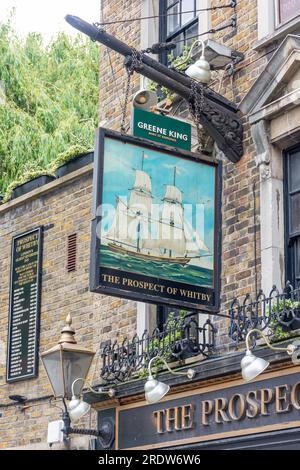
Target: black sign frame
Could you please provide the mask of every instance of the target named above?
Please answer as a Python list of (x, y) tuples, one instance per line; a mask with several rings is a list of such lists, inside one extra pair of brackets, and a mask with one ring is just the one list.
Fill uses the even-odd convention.
[[(39, 355), (40, 322), (41, 300), (42, 267), (43, 247), (43, 227), (41, 226), (36, 228), (15, 236), (12, 239), (10, 274), (10, 290), (9, 313), (9, 323), (7, 341), (7, 358), (6, 379), (7, 383), (11, 383), (38, 377)], [(12, 378), (9, 374), (11, 367), (10, 368), (11, 360), (11, 342), (12, 336), (13, 310), (14, 300), (13, 302), (14, 288), (13, 284), (15, 264), (15, 245), (17, 240), (25, 237), (34, 233), (38, 234), (37, 266), (36, 277), (37, 290), (36, 299), (35, 326), (34, 349), (34, 361), (33, 372), (29, 374), (23, 374)]]
[[(220, 306), (220, 282), (221, 260), (221, 199), (222, 177), (222, 166), (221, 162), (205, 155), (197, 154), (184, 150), (171, 147), (128, 135), (124, 135), (108, 129), (100, 128), (96, 135), (94, 166), (93, 197), (93, 215), (91, 231), (90, 286), (90, 291), (159, 305), (172, 305), (176, 307), (203, 311), (211, 313), (218, 313)], [(100, 241), (97, 235), (97, 228), (99, 223), (101, 223), (101, 216), (97, 214), (97, 208), (101, 206), (102, 201), (104, 162), (104, 147), (106, 138), (115, 139), (124, 143), (128, 143), (148, 149), (161, 152), (199, 163), (203, 163), (215, 167), (215, 195), (214, 218), (214, 267), (212, 295), (212, 302), (209, 304), (205, 304), (197, 299), (195, 302), (158, 295), (154, 295), (137, 290), (127, 290), (105, 284), (101, 280), (101, 269), (99, 257), (100, 249)], [(121, 271), (105, 268), (105, 272), (110, 273), (121, 273)], [(202, 287), (201, 290), (204, 294), (206, 288)], [(136, 280), (140, 275), (134, 274)], [(153, 278), (154, 282), (158, 280), (158, 278)], [(134, 275), (130, 273), (129, 278)], [(146, 276), (140, 276), (142, 278)]]

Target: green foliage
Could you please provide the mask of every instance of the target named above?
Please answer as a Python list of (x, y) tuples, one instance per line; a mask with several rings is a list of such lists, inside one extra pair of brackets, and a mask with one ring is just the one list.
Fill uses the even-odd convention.
[[(0, 193), (4, 193), (8, 199), (12, 181), (23, 181), (26, 170), (49, 173), (48, 166), (56, 159), (69, 150), (84, 153), (93, 148), (94, 130), (97, 125), (98, 99), (98, 75), (99, 53), (96, 44), (79, 36), (71, 38), (61, 32), (48, 46), (44, 46), (40, 34), (30, 33), (25, 40), (18, 39), (9, 22), (0, 26), (0, 83), (2, 91), (0, 99)], [(68, 152), (70, 158), (75, 155)]]
[[(168, 56), (169, 65), (179, 71), (183, 71), (193, 62), (193, 58), (189, 56), (190, 51), (192, 46), (185, 46), (184, 45), (182, 55), (175, 57), (172, 51)], [(175, 96), (173, 92), (172, 92), (167, 88), (162, 86), (160, 89), (163, 94), (168, 100), (173, 101)], [(157, 91), (159, 86), (156, 82), (150, 80), (148, 87), (149, 91)]]
[[(166, 331), (170, 331), (164, 337), (156, 338), (152, 339), (149, 343), (149, 352), (151, 358), (157, 355), (169, 362), (175, 359), (174, 358), (168, 349), (170, 345), (172, 346), (177, 341), (182, 340), (182, 327), (184, 323), (184, 320), (188, 312), (185, 310), (180, 310), (178, 317), (174, 312), (169, 313), (166, 329)], [(164, 368), (164, 363), (158, 359), (152, 369), (155, 375)], [(147, 378), (148, 372), (147, 374), (148, 361), (145, 362), (144, 368), (139, 371), (139, 378)]]
[[(70, 147), (65, 151), (59, 154), (56, 159), (55, 158), (50, 166), (50, 168), (55, 174), (55, 172), (58, 168), (66, 163), (72, 159), (76, 158), (83, 155), (83, 154), (87, 153), (87, 149), (84, 146), (80, 145), (74, 145)], [(91, 152), (94, 150), (90, 149), (89, 151)]]
[(176, 314), (172, 312), (169, 314), (167, 323), (166, 330), (171, 332), (159, 339), (155, 338), (149, 342), (149, 353), (153, 356), (157, 350), (164, 352), (159, 354), (166, 360), (170, 360), (173, 359), (168, 350), (169, 346), (174, 344), (178, 340), (182, 339), (182, 325), (183, 327), (185, 317), (187, 312), (184, 310), (180, 310), (178, 318), (174, 315)]
[(272, 319), (269, 325), (271, 332), (272, 339), (277, 341), (287, 339), (292, 335), (289, 331), (284, 331), (283, 325), (280, 324), (277, 319), (277, 315), (285, 312), (291, 309), (293, 310), (300, 307), (300, 302), (287, 299), (283, 301), (280, 301), (272, 306)]
[(11, 182), (8, 186), (4, 195), (3, 201), (4, 203), (8, 201), (13, 190), (17, 187), (26, 183), (27, 182), (37, 178), (44, 175), (54, 176), (54, 172), (50, 171), (52, 170), (50, 169), (47, 170), (40, 167), (36, 167), (38, 168), (32, 168), (28, 170), (22, 175)]

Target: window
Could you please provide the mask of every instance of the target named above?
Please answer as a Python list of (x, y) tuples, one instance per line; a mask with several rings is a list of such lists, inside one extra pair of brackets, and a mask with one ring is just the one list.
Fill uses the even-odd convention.
[(157, 307), (157, 326), (160, 331), (163, 331), (164, 327), (168, 322), (170, 315), (176, 319), (182, 318), (181, 316), (181, 312), (186, 312), (186, 318), (192, 318), (197, 321), (199, 327), (203, 326), (207, 319), (207, 314), (199, 314), (194, 311), (189, 311), (181, 309), (159, 305)]
[(285, 23), (294, 17), (300, 14), (300, 0), (275, 0), (277, 9), (277, 25), (280, 25)]
[(286, 209), (285, 213), (286, 219), (286, 276), (287, 280), (291, 281), (294, 286), (300, 285), (300, 147), (287, 152), (285, 160), (285, 195)]
[[(194, 36), (198, 35), (198, 21), (196, 9), (197, 0), (160, 0), (160, 15), (164, 15), (160, 17), (160, 42), (178, 42), (176, 49), (173, 52), (174, 56), (177, 56), (181, 54), (185, 45), (191, 45), (195, 40)], [(167, 63), (167, 53), (161, 55), (161, 60), (163, 63)], [(194, 39), (188, 39), (192, 37)]]
[(268, 46), (278, 40), (282, 40), (286, 35), (294, 32), (298, 33), (300, 18), (300, 0), (257, 0), (258, 28), (258, 40), (254, 47), (255, 50), (259, 50)]

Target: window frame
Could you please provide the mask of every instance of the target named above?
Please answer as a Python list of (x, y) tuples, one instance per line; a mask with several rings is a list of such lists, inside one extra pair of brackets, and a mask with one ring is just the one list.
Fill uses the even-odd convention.
[(291, 181), (290, 176), (291, 172), (290, 163), (290, 156), (299, 151), (299, 160), (300, 158), (300, 143), (290, 148), (285, 151), (283, 156), (284, 158), (283, 166), (284, 174), (283, 173), (284, 181), (284, 202), (285, 208), (284, 213), (285, 221), (285, 225), (284, 229), (285, 233), (285, 277), (286, 281), (290, 281), (295, 289), (300, 283), (300, 272), (298, 276), (299, 280), (297, 282), (296, 264), (295, 260), (296, 240), (300, 240), (300, 230), (292, 233), (290, 225), (292, 215), (291, 212), (291, 195), (300, 194), (300, 187), (296, 190), (291, 190), (290, 187)]
[(275, 16), (274, 14), (275, 20), (274, 30), (278, 29), (286, 25), (291, 21), (298, 17), (300, 17), (300, 11), (299, 9), (299, 13), (286, 19), (285, 21), (280, 21), (280, 1), (282, 0), (274, 0), (274, 10)]
[[(172, 8), (176, 3), (180, 3), (180, 14), (179, 12), (180, 19), (180, 23), (182, 16), (182, 0), (175, 0), (168, 8), (167, 4), (167, 0), (159, 0), (159, 42), (170, 42), (182, 34), (184, 35), (186, 31), (196, 24), (199, 24), (199, 18), (197, 12), (197, 0), (194, 0), (195, 17), (183, 25), (182, 25), (172, 32), (172, 34), (167, 35), (167, 25), (168, 17), (164, 15), (166, 15), (168, 10)], [(167, 64), (168, 59), (167, 58), (168, 53), (164, 52), (165, 53), (160, 54), (160, 62)]]

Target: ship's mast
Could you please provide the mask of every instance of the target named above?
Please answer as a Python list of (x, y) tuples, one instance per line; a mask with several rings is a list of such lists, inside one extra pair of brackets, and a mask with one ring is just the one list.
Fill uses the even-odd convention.
[[(137, 227), (137, 252), (140, 252), (140, 236), (141, 224), (139, 220)], [(146, 152), (142, 151), (142, 156), (141, 171), (144, 171), (144, 157), (145, 153)], [(140, 214), (140, 212), (137, 212), (136, 215), (139, 216)]]
[[(173, 186), (176, 186), (176, 166), (174, 167), (173, 182)], [(171, 259), (172, 255), (172, 251), (170, 248), (169, 252), (169, 256)], [(170, 225), (174, 227), (174, 221), (170, 220)]]

